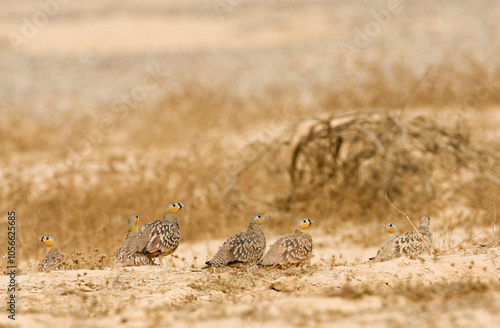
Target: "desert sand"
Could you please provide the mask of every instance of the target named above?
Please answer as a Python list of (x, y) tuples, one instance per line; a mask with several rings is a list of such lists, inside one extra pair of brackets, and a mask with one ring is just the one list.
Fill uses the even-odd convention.
[[(273, 268), (260, 268), (236, 269), (213, 272), (199, 270), (208, 243), (188, 244), (179, 249), (178, 257), (166, 260), (165, 266), (113, 267), (102, 270), (77, 270), (42, 272), (26, 272), (18, 277), (19, 289), (18, 318), (15, 323), (24, 327), (49, 325), (53, 327), (83, 326), (94, 327), (116, 326), (127, 327), (173, 326), (178, 327), (294, 327), (298, 326), (315, 327), (346, 326), (353, 327), (421, 326), (440, 327), (495, 326), (499, 322), (500, 296), (499, 248), (487, 248), (468, 245), (454, 254), (437, 256), (424, 255), (415, 259), (404, 257), (390, 261), (373, 263), (359, 260), (374, 254), (377, 250), (348, 247), (345, 253), (332, 252), (332, 248), (319, 248), (309, 265), (285, 269)], [(1, 322), (8, 327), (12, 325), (4, 316)], [(324, 245), (332, 240), (317, 238)], [(199, 256), (191, 263), (191, 256)], [(213, 241), (210, 246), (218, 245)]]

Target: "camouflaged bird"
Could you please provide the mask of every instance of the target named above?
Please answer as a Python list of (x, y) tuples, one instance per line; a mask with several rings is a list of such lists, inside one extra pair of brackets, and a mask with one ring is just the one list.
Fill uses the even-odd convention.
[(243, 263), (247, 264), (258, 263), (262, 258), (264, 254), (266, 246), (265, 236), (263, 231), (262, 224), (269, 216), (262, 214), (257, 214), (250, 219), (248, 229), (233, 236), (226, 240), (212, 259), (206, 262), (206, 266), (202, 268), (205, 269), (211, 267), (221, 267), (238, 263)]
[(136, 256), (146, 256), (150, 261), (154, 258), (159, 257), (161, 258), (173, 253), (177, 248), (179, 244), (181, 234), (180, 234), (178, 218), (178, 213), (185, 205), (178, 202), (174, 202), (167, 205), (164, 215), (162, 220), (157, 220), (143, 226), (138, 235), (134, 243)]
[(392, 248), (391, 246), (393, 242), (399, 235), (399, 230), (396, 224), (391, 222), (385, 225), (381, 226), (381, 228), (385, 228), (389, 234), (388, 238), (386, 242), (378, 251), (375, 257), (372, 257), (368, 259), (372, 261), (377, 260), (386, 260), (390, 258), (392, 254)]
[(138, 234), (138, 224), (141, 217), (134, 214), (130, 219), (128, 223), (128, 230), (125, 241), (121, 245), (116, 252), (115, 257), (116, 262), (128, 266), (135, 266), (146, 265), (150, 263), (150, 259), (144, 256), (139, 256), (135, 255), (136, 247), (134, 247)]
[(39, 239), (46, 247), (46, 252), (45, 257), (39, 264), (39, 271), (58, 270), (60, 269), (60, 265), (62, 258), (58, 245), (56, 241), (53, 237), (49, 236), (43, 236)]
[(391, 244), (391, 249), (388, 253), (388, 259), (398, 258), (402, 256), (402, 255), (413, 256), (421, 254), (425, 252), (430, 252), (433, 241), (433, 236), (431, 231), (429, 227), (430, 221), (430, 217), (421, 217), (418, 231), (409, 231), (398, 237)]
[(314, 221), (308, 219), (304, 219), (297, 222), (295, 233), (279, 238), (270, 248), (259, 265), (266, 266), (299, 264), (308, 260), (312, 255), (312, 251), (313, 247), (312, 242), (312, 237), (306, 231)]

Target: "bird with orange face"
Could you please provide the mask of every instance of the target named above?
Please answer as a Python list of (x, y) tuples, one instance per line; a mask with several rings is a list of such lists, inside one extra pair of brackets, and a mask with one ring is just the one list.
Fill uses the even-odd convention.
[(135, 251), (134, 255), (145, 257), (151, 261), (155, 258), (159, 258), (160, 261), (164, 257), (173, 253), (177, 248), (179, 244), (181, 235), (179, 227), (178, 214), (181, 209), (186, 206), (178, 202), (174, 202), (167, 205), (162, 220), (157, 220), (143, 226), (139, 232), (136, 239), (133, 244)]
[(432, 231), (430, 229), (430, 217), (421, 217), (420, 222), (419, 229), (407, 232), (395, 238), (389, 244), (385, 251), (384, 260), (388, 260), (398, 258), (404, 255), (411, 257), (426, 253), (430, 253), (432, 249), (433, 237)]
[(129, 266), (133, 266), (146, 265), (150, 263), (150, 261), (147, 257), (135, 255), (135, 249), (134, 245), (136, 241), (137, 237), (139, 233), (138, 226), (139, 221), (141, 217), (137, 215), (133, 215), (129, 220), (128, 225), (128, 231), (125, 240), (116, 252), (115, 257), (115, 261), (124, 265)]
[(381, 226), (381, 228), (385, 228), (389, 234), (388, 238), (386, 242), (377, 252), (376, 256), (369, 259), (371, 261), (377, 261), (386, 260), (390, 258), (392, 254), (392, 250), (391, 246), (393, 242), (399, 235), (399, 230), (396, 224), (392, 222)]
[(226, 240), (212, 259), (206, 262), (206, 266), (202, 268), (204, 269), (212, 267), (221, 267), (241, 263), (245, 265), (257, 264), (262, 258), (264, 254), (266, 246), (265, 236), (263, 230), (262, 224), (270, 216), (263, 214), (257, 214), (250, 219), (249, 225), (247, 230), (234, 235)]
[(62, 258), (59, 248), (59, 246), (54, 237), (50, 236), (43, 236), (39, 239), (46, 247), (46, 252), (45, 257), (39, 264), (39, 271), (43, 271), (58, 270), (60, 269), (60, 265)]
[(311, 258), (313, 249), (312, 236), (306, 231), (314, 221), (307, 219), (302, 219), (297, 222), (295, 232), (280, 238), (270, 247), (260, 264), (262, 266), (275, 266), (298, 265), (305, 262)]

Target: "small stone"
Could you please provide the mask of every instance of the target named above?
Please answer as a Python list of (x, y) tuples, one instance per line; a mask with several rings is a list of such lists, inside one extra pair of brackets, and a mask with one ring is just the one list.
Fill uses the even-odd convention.
[(299, 279), (296, 277), (282, 277), (270, 283), (270, 288), (276, 290), (276, 291), (291, 292), (295, 290), (299, 287)]

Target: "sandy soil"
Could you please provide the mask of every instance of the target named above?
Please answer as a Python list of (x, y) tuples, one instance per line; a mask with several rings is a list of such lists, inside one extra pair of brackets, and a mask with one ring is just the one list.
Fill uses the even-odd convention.
[[(18, 312), (15, 326), (4, 316), (0, 318), (0, 324), (4, 326), (41, 327), (105, 327), (109, 326), (132, 327), (170, 326), (181, 327), (328, 327), (332, 326), (369, 327), (446, 327), (494, 327), (500, 320), (500, 249), (470, 246), (450, 255), (433, 256), (425, 255), (416, 259), (402, 258), (386, 262), (372, 263), (363, 260), (376, 252), (376, 248), (361, 248), (346, 244), (342, 253), (329, 237), (318, 238), (315, 254), (309, 265), (299, 268), (255, 268), (224, 270), (220, 272), (210, 272), (197, 270), (208, 255), (213, 252), (221, 241), (217, 240), (201, 243), (185, 243), (180, 247), (176, 258), (167, 258), (164, 267), (158, 265), (142, 267), (115, 267), (103, 270), (82, 270), (56, 271), (45, 273), (29, 270), (18, 276)], [(2, 285), (7, 285), (7, 277), (2, 277)], [(336, 247), (324, 247), (329, 244)]]

